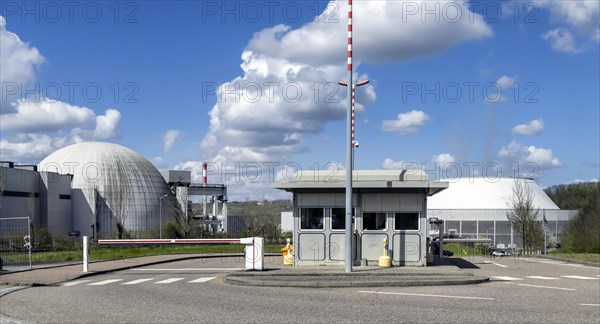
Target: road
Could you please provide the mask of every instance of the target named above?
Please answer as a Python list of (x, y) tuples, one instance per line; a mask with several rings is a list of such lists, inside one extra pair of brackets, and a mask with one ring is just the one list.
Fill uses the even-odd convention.
[(233, 286), (223, 283), (223, 277), (229, 272), (241, 268), (239, 264), (225, 259), (180, 261), (91, 277), (84, 280), (68, 282), (58, 287), (34, 287), (13, 292), (0, 299), (0, 311), (9, 317), (29, 322), (133, 322), (137, 323), (228, 322), (479, 322), (512, 323), (530, 322), (539, 323), (597, 323), (600, 316), (600, 268), (541, 259), (518, 259), (507, 257), (487, 260), (479, 258), (463, 263), (477, 275), (489, 276), (491, 281), (487, 284), (458, 286), (414, 287), (313, 289)]

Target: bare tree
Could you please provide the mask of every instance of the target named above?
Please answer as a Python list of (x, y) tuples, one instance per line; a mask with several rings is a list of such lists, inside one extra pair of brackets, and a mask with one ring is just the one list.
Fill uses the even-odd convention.
[(126, 173), (126, 169), (122, 162), (116, 161), (113, 167), (115, 172), (109, 172), (105, 173), (110, 177), (110, 185), (107, 186), (105, 192), (107, 193), (108, 205), (112, 212), (113, 220), (117, 236), (118, 239), (122, 239), (125, 228), (124, 225), (128, 215), (127, 207), (131, 196), (131, 191), (130, 182)]
[(507, 203), (508, 208), (507, 217), (516, 231), (522, 236), (523, 242), (523, 251), (532, 251), (533, 248), (542, 246), (543, 242), (543, 232), (539, 222), (539, 208), (533, 207), (534, 194), (530, 187), (521, 179), (516, 179), (513, 185), (511, 198)]
[(88, 188), (88, 197), (91, 209), (90, 218), (89, 217), (90, 227), (90, 235), (92, 241), (96, 239), (97, 227), (96, 229), (98, 215), (100, 207), (100, 200), (101, 198), (98, 189), (96, 185)]

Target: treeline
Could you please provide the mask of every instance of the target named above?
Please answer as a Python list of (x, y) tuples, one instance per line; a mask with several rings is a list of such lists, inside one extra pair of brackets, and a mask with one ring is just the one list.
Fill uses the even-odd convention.
[(566, 252), (600, 253), (600, 183), (596, 182), (583, 183), (553, 186), (545, 189), (546, 194), (562, 209), (578, 210), (577, 214), (567, 225), (563, 242), (563, 250)]

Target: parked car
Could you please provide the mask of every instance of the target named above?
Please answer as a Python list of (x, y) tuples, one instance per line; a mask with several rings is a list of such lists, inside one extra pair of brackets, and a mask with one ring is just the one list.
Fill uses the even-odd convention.
[(510, 254), (506, 251), (498, 250), (496, 250), (492, 252), (491, 255), (497, 257), (509, 256)]

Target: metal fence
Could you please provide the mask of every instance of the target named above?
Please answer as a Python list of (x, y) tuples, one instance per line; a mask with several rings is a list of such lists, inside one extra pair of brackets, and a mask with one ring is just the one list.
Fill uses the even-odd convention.
[(12, 267), (23, 268), (27, 267), (32, 268), (32, 261), (31, 228), (31, 220), (27, 217), (15, 217), (13, 218), (4, 218), (0, 219), (0, 256), (3, 267)]

